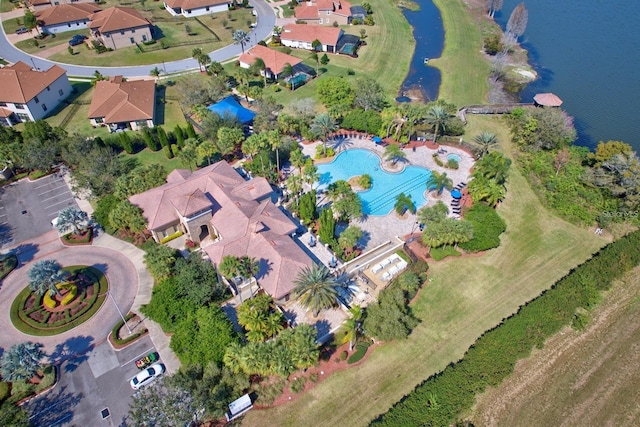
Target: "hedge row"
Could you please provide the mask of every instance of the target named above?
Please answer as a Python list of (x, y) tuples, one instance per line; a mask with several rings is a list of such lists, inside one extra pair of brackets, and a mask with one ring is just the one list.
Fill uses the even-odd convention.
[[(140, 331), (134, 334), (132, 334), (124, 338), (120, 338), (119, 334), (119, 330), (124, 326), (124, 322), (121, 320), (113, 327), (111, 334), (114, 344), (121, 346), (129, 343), (135, 340), (139, 337), (148, 332), (146, 328), (144, 328)], [(134, 313), (130, 313), (125, 316), (125, 319), (128, 321), (136, 315)]]
[(462, 359), (427, 379), (384, 414), (375, 419), (372, 424), (385, 426), (432, 425), (449, 425), (464, 411), (469, 410), (475, 402), (475, 395), (484, 391), (487, 386), (497, 386), (511, 373), (517, 361), (528, 356), (534, 347), (541, 348), (547, 338), (558, 332), (563, 327), (572, 323), (579, 313), (594, 306), (599, 301), (601, 291), (609, 289), (613, 281), (640, 264), (640, 231), (636, 231), (602, 249), (583, 264), (574, 269), (535, 299), (520, 307), (517, 313), (503, 320), (499, 325), (483, 334), (468, 350)]

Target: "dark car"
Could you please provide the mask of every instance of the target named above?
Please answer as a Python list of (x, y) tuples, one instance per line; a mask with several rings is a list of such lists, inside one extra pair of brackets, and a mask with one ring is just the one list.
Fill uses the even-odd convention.
[(74, 46), (82, 44), (87, 37), (83, 35), (74, 35), (69, 41), (69, 45), (72, 46)]
[(18, 28), (17, 28), (15, 32), (17, 34), (21, 34), (28, 33), (29, 31), (26, 27), (22, 26)]

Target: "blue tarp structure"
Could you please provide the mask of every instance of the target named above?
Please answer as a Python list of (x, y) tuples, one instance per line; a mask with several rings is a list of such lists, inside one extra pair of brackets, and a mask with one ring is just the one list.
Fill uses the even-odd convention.
[(240, 123), (245, 124), (252, 121), (256, 114), (256, 113), (240, 105), (232, 96), (228, 96), (217, 103), (209, 106), (208, 109), (222, 117), (228, 115), (237, 118)]
[(460, 191), (453, 189), (455, 190), (451, 191), (451, 196), (456, 199), (460, 199), (462, 197), (462, 193), (461, 195)]
[(379, 136), (374, 136), (372, 139), (373, 142), (377, 144), (380, 144), (382, 142), (382, 138), (378, 137)]

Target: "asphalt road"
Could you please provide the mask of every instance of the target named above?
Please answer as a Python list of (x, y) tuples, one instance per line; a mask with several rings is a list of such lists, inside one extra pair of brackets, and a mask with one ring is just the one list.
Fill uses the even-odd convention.
[[(130, 379), (139, 372), (135, 365), (135, 360), (156, 350), (148, 336), (139, 340), (122, 350), (116, 352), (107, 341), (95, 347), (89, 344), (88, 353), (66, 361), (61, 365), (59, 383), (50, 391), (30, 401), (26, 408), (31, 415), (31, 424), (39, 426), (121, 426), (127, 414), (134, 393), (129, 384)], [(103, 409), (108, 409), (108, 416), (103, 418), (102, 413)]]
[(78, 207), (72, 193), (64, 180), (57, 174), (52, 174), (32, 182), (25, 179), (0, 188), (0, 248), (11, 246), (36, 237), (51, 230), (52, 228), (51, 220), (57, 216), (59, 211), (70, 206)]
[[(41, 69), (48, 69), (55, 63), (67, 70), (68, 76), (92, 77), (96, 70), (105, 75), (122, 75), (126, 77), (149, 76), (151, 70), (157, 67), (166, 74), (181, 72), (198, 68), (198, 62), (191, 58), (177, 61), (141, 66), (119, 67), (103, 67), (71, 65), (52, 61), (28, 54), (16, 48), (7, 40), (4, 29), (0, 29), (0, 57), (11, 62), (22, 61)], [(263, 0), (248, 0), (257, 13), (257, 26), (249, 34), (249, 40), (244, 49), (249, 49), (259, 41), (268, 37), (273, 30), (276, 20), (274, 10)], [(208, 54), (213, 61), (222, 62), (240, 55), (243, 48), (238, 44), (232, 44)]]

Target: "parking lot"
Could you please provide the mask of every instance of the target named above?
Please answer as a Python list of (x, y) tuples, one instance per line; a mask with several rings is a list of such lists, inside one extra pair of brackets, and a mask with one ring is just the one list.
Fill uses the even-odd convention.
[(53, 174), (31, 182), (25, 179), (0, 188), (0, 248), (11, 246), (36, 237), (52, 229), (51, 220), (57, 216), (59, 211), (70, 206), (78, 206), (68, 186), (59, 174)]
[(148, 335), (120, 351), (115, 351), (107, 341), (94, 348), (90, 346), (90, 351), (84, 355), (65, 361), (60, 367), (60, 382), (50, 391), (29, 402), (28, 407), (33, 425), (42, 426), (122, 426), (134, 393), (129, 384), (130, 379), (140, 371), (135, 365), (135, 361), (143, 356), (156, 351)]

